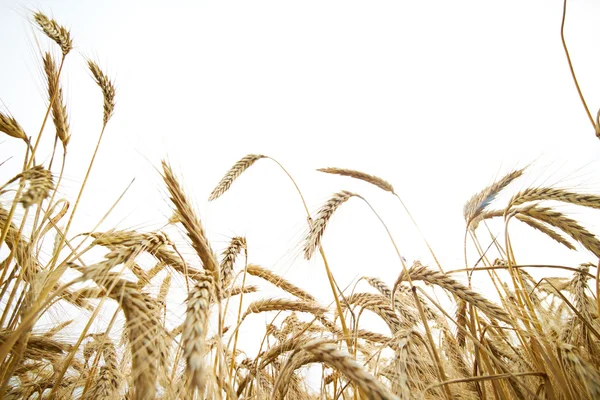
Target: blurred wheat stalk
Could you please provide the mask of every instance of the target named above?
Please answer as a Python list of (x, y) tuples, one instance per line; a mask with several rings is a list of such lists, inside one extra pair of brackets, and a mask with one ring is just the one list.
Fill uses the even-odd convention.
[[(264, 267), (249, 263), (246, 238), (236, 236), (220, 255), (214, 251), (200, 219), (172, 168), (164, 161), (161, 172), (175, 212), (168, 223), (182, 226), (195, 255), (185, 260), (166, 233), (115, 230), (74, 234), (69, 231), (105, 130), (115, 108), (115, 86), (94, 61), (88, 60), (88, 67), (103, 96), (103, 118), (96, 149), (74, 202), (59, 195), (70, 136), (67, 107), (60, 84), (62, 67), (73, 46), (70, 31), (38, 11), (32, 17), (44, 34), (59, 46), (62, 56), (58, 64), (49, 51), (42, 56), (48, 87), (48, 109), (37, 136), (30, 138), (12, 115), (0, 112), (0, 131), (25, 143), (23, 170), (0, 188), (0, 355), (1, 399), (44, 398), (150, 399), (157, 398), (422, 399), (495, 399), (530, 398), (565, 399), (600, 398), (600, 304), (597, 261), (600, 256), (600, 240), (579, 222), (550, 206), (558, 202), (580, 207), (600, 209), (600, 196), (547, 187), (532, 187), (514, 194), (505, 207), (493, 208), (497, 196), (526, 171), (514, 170), (472, 197), (464, 207), (466, 248), (469, 237), (480, 258), (475, 262), (465, 259), (466, 269), (446, 272), (427, 243), (437, 265), (434, 270), (417, 262), (408, 266), (391, 234), (387, 231), (399, 258), (398, 277), (392, 287), (376, 277), (362, 277), (372, 290), (348, 293), (340, 291), (320, 240), (337, 209), (353, 198), (365, 203), (387, 230), (387, 226), (364, 196), (348, 191), (337, 192), (312, 217), (302, 197), (308, 217), (303, 255), (311, 259), (318, 249), (336, 306), (320, 305), (315, 295)], [(585, 248), (593, 262), (575, 267), (551, 266), (572, 272), (571, 278), (547, 277), (537, 282), (526, 270), (542, 266), (520, 266), (511, 246), (508, 225), (514, 218), (570, 249)], [(238, 347), (238, 330), (253, 314), (269, 313), (273, 320), (253, 339), (260, 343), (259, 353), (251, 356)], [(272, 159), (302, 192), (281, 164), (268, 156), (252, 154), (238, 160), (210, 195), (209, 201), (224, 195), (245, 170), (261, 159)], [(499, 258), (490, 259), (476, 233), (492, 218), (503, 218), (506, 227), (504, 240), (494, 242)], [(362, 180), (398, 198), (405, 212), (409, 212), (389, 181), (352, 169), (324, 168), (321, 172)], [(50, 113), (56, 134), (49, 165), (35, 163), (40, 140)], [(471, 276), (486, 273), (495, 290), (493, 301), (472, 289)], [(187, 293), (185, 316), (178, 319), (167, 299), (175, 291)], [(361, 318), (365, 310), (388, 325), (388, 333), (373, 332)], [(302, 371), (310, 365), (321, 370), (320, 379), (310, 381)], [(269, 287), (278, 287), (284, 297), (264, 297), (260, 292)], [(63, 155), (58, 174), (53, 161), (59, 140)], [(103, 249), (104, 257), (90, 261), (85, 255), (92, 249)], [(434, 293), (445, 292), (450, 304), (440, 305)], [(77, 322), (55, 316), (84, 315)], [(454, 276), (458, 273), (466, 273), (467, 285)], [(106, 314), (111, 303), (117, 308), (109, 319)]]

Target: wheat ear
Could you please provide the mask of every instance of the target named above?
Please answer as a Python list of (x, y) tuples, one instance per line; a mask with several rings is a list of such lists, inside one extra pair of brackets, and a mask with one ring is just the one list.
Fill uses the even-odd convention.
[(64, 27), (60, 25), (53, 19), (48, 18), (47, 16), (42, 13), (38, 11), (39, 12), (34, 13), (34, 19), (45, 34), (59, 45), (63, 53), (63, 57), (67, 55), (73, 47), (72, 40), (70, 36), (70, 32)]
[(379, 177), (358, 171), (357, 170), (337, 168), (329, 167), (331, 168), (321, 168), (316, 171), (332, 174), (351, 177), (357, 179), (361, 180), (374, 185), (385, 191), (395, 194), (393, 186), (385, 180)]
[(471, 197), (464, 206), (463, 210), (463, 214), (468, 227), (475, 220), (496, 197), (501, 191), (513, 181), (521, 176), (526, 168), (513, 171), (502, 177), (501, 179), (485, 188)]
[(100, 88), (103, 94), (104, 105), (103, 126), (106, 126), (109, 120), (112, 116), (114, 112), (115, 106), (115, 98), (116, 90), (114, 84), (101, 70), (95, 62), (88, 60), (88, 66), (97, 84)]
[(59, 77), (55, 62), (52, 58), (51, 54), (47, 52), (44, 58), (44, 69), (47, 77), (49, 101), (53, 101), (52, 105), (52, 114), (57, 136), (65, 149), (70, 139), (68, 119), (66, 107), (64, 102), (62, 89), (59, 84)]
[(310, 229), (305, 238), (304, 255), (306, 259), (310, 259), (315, 251), (320, 245), (321, 238), (329, 221), (333, 214), (339, 207), (342, 204), (352, 197), (354, 196), (361, 197), (358, 195), (348, 191), (342, 191), (333, 195), (318, 211), (316, 219), (310, 221)]
[(259, 154), (249, 154), (244, 157), (235, 163), (231, 168), (225, 175), (217, 185), (211, 193), (209, 197), (209, 201), (213, 201), (219, 197), (227, 191), (235, 180), (238, 177), (255, 162), (260, 159), (267, 157)]
[(205, 269), (215, 274), (219, 274), (219, 269), (215, 254), (211, 248), (202, 225), (174, 174), (167, 161), (162, 161), (163, 171), (163, 178), (169, 192), (171, 200), (177, 211), (179, 218), (185, 229), (194, 249), (200, 258)]

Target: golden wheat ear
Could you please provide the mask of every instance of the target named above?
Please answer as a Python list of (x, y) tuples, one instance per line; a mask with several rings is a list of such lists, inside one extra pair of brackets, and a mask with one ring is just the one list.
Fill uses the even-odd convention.
[(23, 129), (18, 123), (15, 118), (1, 112), (0, 113), (0, 131), (14, 138), (23, 140), (27, 143), (29, 142), (28, 138)]
[(44, 57), (43, 61), (44, 65), (44, 70), (46, 74), (48, 86), (48, 97), (51, 102), (52, 114), (57, 136), (65, 149), (70, 139), (68, 119), (66, 107), (64, 102), (62, 89), (59, 84), (59, 75), (54, 61), (50, 53), (47, 52)]
[(48, 18), (46, 15), (39, 11), (34, 14), (34, 20), (42, 30), (44, 34), (59, 45), (62, 51), (64, 57), (73, 49), (73, 45), (69, 30), (59, 24), (53, 19)]
[(114, 84), (102, 71), (94, 61), (88, 59), (88, 66), (97, 84), (100, 88), (103, 94), (104, 106), (103, 125), (105, 126), (113, 115), (115, 107), (115, 98), (116, 90)]
[(385, 180), (379, 177), (355, 170), (349, 169), (335, 168), (332, 167), (328, 168), (323, 168), (317, 169), (317, 171), (332, 174), (343, 176), (351, 177), (356, 179), (361, 180), (374, 185), (385, 191), (395, 194), (393, 186)]
[(480, 215), (486, 208), (496, 197), (499, 193), (513, 181), (521, 176), (527, 167), (512, 171), (497, 181), (482, 190), (471, 197), (464, 206), (463, 211), (463, 215), (468, 226), (475, 222)]
[(209, 197), (209, 201), (212, 201), (216, 199), (226, 192), (231, 186), (234, 181), (247, 169), (258, 160), (267, 157), (259, 154), (249, 154), (238, 161), (234, 164), (217, 185), (212, 192)]
[(336, 210), (345, 202), (354, 196), (358, 196), (357, 194), (347, 191), (342, 191), (333, 195), (319, 210), (316, 218), (311, 222), (309, 231), (306, 235), (304, 249), (304, 255), (306, 259), (310, 259), (316, 249), (320, 246), (321, 238), (324, 232), (328, 222)]

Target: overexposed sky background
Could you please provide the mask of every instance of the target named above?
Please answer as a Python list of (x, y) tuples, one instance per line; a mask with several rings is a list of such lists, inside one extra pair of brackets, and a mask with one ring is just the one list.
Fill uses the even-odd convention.
[[(600, 188), (600, 145), (578, 99), (560, 41), (561, 0), (485, 2), (477, 1), (243, 1), (229, 2), (172, 1), (0, 0), (0, 100), (31, 136), (39, 128), (47, 102), (38, 46), (59, 52), (30, 22), (30, 10), (39, 9), (71, 29), (76, 49), (68, 56), (62, 82), (72, 125), (64, 193), (77, 191), (101, 127), (102, 97), (85, 66), (84, 56), (96, 60), (117, 85), (117, 107), (108, 128), (72, 233), (90, 230), (134, 177), (136, 182), (101, 230), (115, 227), (148, 230), (161, 227), (170, 215), (167, 196), (157, 172), (162, 158), (168, 158), (192, 196), (217, 250), (225, 247), (232, 236), (246, 235), (251, 261), (272, 269), (328, 301), (329, 296), (320, 259), (305, 264), (301, 258), (301, 240), (306, 227), (304, 211), (291, 183), (272, 161), (262, 160), (245, 173), (221, 199), (209, 204), (208, 195), (231, 165), (249, 152), (276, 157), (296, 179), (314, 211), (335, 192), (345, 188), (362, 193), (385, 218), (406, 258), (431, 263), (429, 254), (395, 199), (366, 184), (315, 172), (316, 168), (331, 166), (356, 169), (388, 179), (406, 203), (447, 270), (463, 267), (463, 203), (474, 193), (513, 168), (535, 162), (528, 179), (516, 182), (507, 192), (512, 193), (531, 184), (552, 184), (597, 193)], [(391, 285), (399, 272), (400, 265), (380, 223), (360, 200), (353, 199), (339, 210), (325, 234), (324, 245), (333, 269), (342, 286), (363, 275), (379, 276)], [(594, 0), (570, 0), (565, 33), (580, 83), (594, 115), (600, 106), (600, 24), (600, 3)], [(521, 241), (514, 239), (518, 259), (525, 263), (575, 264), (590, 260), (590, 254), (567, 252), (535, 231), (511, 224)], [(0, 162), (15, 154), (2, 168), (4, 181), (20, 170), (22, 144), (5, 137), (0, 143)], [(47, 132), (42, 153), (48, 161), (54, 132)], [(600, 227), (597, 213), (586, 215), (586, 226)]]

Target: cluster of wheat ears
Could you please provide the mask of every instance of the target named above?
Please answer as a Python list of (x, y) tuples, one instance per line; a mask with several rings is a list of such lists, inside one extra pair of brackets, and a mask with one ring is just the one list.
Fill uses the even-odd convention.
[[(323, 305), (310, 293), (264, 267), (249, 263), (245, 237), (235, 237), (220, 256), (214, 253), (201, 222), (171, 167), (163, 161), (162, 175), (175, 214), (168, 222), (185, 233), (194, 255), (184, 259), (171, 239), (161, 231), (110, 230), (72, 234), (70, 228), (94, 161), (92, 157), (75, 201), (59, 196), (70, 135), (67, 110), (60, 83), (62, 67), (73, 46), (70, 31), (38, 11), (32, 17), (43, 33), (59, 45), (63, 57), (57, 62), (49, 52), (43, 55), (49, 103), (41, 131), (33, 141), (9, 113), (0, 113), (0, 131), (24, 143), (23, 171), (0, 187), (0, 399), (48, 398), (147, 399), (203, 398), (376, 399), (570, 399), (600, 399), (600, 304), (597, 261), (600, 256), (600, 240), (580, 223), (550, 206), (558, 203), (600, 209), (600, 197), (551, 187), (532, 187), (515, 193), (504, 208), (494, 208), (496, 196), (524, 173), (523, 169), (513, 171), (473, 196), (463, 208), (466, 223), (465, 246), (468, 238), (481, 256), (460, 270), (445, 271), (428, 244), (435, 265), (407, 264), (389, 235), (398, 256), (399, 275), (393, 285), (371, 276), (361, 278), (373, 288), (363, 292), (341, 291), (320, 242), (331, 216), (345, 202), (353, 198), (370, 205), (363, 196), (345, 190), (335, 194), (312, 216), (308, 209), (304, 257), (320, 256), (335, 302)], [(506, 226), (514, 218), (571, 249), (583, 248), (592, 263), (576, 266), (519, 265), (515, 259), (508, 234), (492, 243), (500, 257), (490, 260), (476, 233), (492, 218), (502, 218)], [(257, 336), (261, 346), (255, 356), (245, 353), (238, 335), (248, 315), (265, 312), (271, 322)], [(87, 64), (104, 98), (103, 122), (97, 147), (115, 108), (115, 85), (92, 60)], [(211, 201), (220, 197), (245, 170), (261, 159), (278, 162), (266, 156), (250, 154), (233, 165), (209, 196)], [(351, 177), (376, 186), (401, 201), (391, 184), (378, 177), (348, 169), (326, 168), (321, 172)], [(40, 138), (51, 113), (56, 138), (50, 162), (36, 163)], [(496, 291), (493, 301), (473, 290), (470, 278), (486, 274)], [(167, 313), (169, 292), (187, 292), (186, 313)], [(534, 279), (528, 269), (556, 267), (569, 272), (571, 277)], [(379, 318), (390, 328), (383, 333), (366, 329), (365, 318)], [(260, 292), (275, 285), (285, 296), (261, 299)], [(83, 317), (75, 323), (67, 318), (71, 313), (52, 313), (57, 309), (77, 309)], [(250, 293), (258, 300), (249, 303), (241, 300)], [(54, 154), (62, 150), (62, 163), (54, 161)], [(91, 250), (104, 256), (90, 261)], [(245, 284), (248, 275), (261, 285)]]

